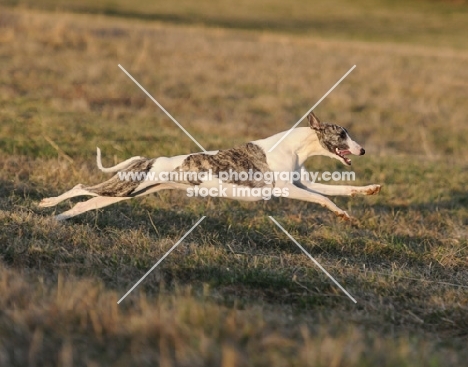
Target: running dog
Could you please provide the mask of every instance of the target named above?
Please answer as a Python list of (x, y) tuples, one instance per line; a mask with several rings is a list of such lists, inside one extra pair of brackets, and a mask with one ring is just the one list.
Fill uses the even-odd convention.
[[(255, 201), (265, 199), (260, 192), (265, 189), (270, 189), (279, 196), (316, 203), (331, 210), (338, 216), (346, 220), (350, 219), (349, 215), (324, 196), (340, 196), (373, 195), (380, 192), (381, 186), (376, 184), (365, 186), (327, 185), (310, 181), (303, 165), (310, 156), (321, 155), (336, 159), (346, 165), (351, 165), (350, 155), (365, 155), (365, 150), (351, 138), (347, 130), (335, 124), (323, 123), (311, 112), (307, 117), (310, 126), (293, 129), (285, 138), (285, 131), (267, 138), (250, 142), (244, 145), (230, 149), (151, 159), (137, 156), (109, 168), (102, 167), (100, 151), (97, 147), (97, 166), (103, 172), (116, 174), (105, 182), (91, 186), (79, 184), (60, 196), (42, 199), (39, 207), (50, 207), (70, 198), (80, 196), (95, 196), (89, 200), (78, 203), (71, 209), (56, 216), (56, 220), (65, 220), (88, 211), (104, 207), (125, 200), (153, 193), (165, 189), (197, 190), (220, 188), (223, 197), (241, 200)], [(279, 172), (289, 172), (294, 179), (286, 179), (279, 175), (267, 175)], [(257, 177), (274, 177), (274, 180), (252, 180), (252, 173)], [(239, 174), (230, 177), (222, 176), (227, 172), (234, 172)], [(200, 179), (200, 174), (209, 172), (208, 179)], [(169, 175), (186, 173), (196, 175)]]

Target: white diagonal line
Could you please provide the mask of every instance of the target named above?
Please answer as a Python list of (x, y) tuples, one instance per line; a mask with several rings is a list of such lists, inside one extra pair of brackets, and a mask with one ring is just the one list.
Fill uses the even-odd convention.
[(142, 90), (163, 112), (185, 133), (191, 140), (197, 144), (199, 148), (206, 152), (206, 151), (200, 143), (177, 121), (176, 121), (174, 117), (168, 113), (162, 105), (155, 99), (136, 81), (131, 74), (126, 71), (119, 63), (118, 65), (120, 69)]
[(314, 259), (293, 237), (271, 216), (268, 217), (288, 236), (305, 254), (323, 271), (340, 289), (355, 303), (357, 303), (357, 302), (334, 278), (321, 266), (319, 262)]
[(355, 64), (347, 73), (341, 77), (330, 90), (323, 95), (321, 99), (300, 118), (293, 127), (286, 132), (281, 138), (281, 139), (274, 144), (268, 151), (269, 152), (273, 151), (276, 147), (278, 145), (293, 131), (307, 115), (312, 111), (338, 86), (351, 72), (356, 66)]
[(117, 302), (118, 304), (128, 296), (148, 275), (166, 258), (183, 240), (206, 218), (206, 216), (203, 216), (189, 231), (185, 233), (185, 234), (176, 244), (172, 246), (170, 250), (166, 252), (166, 254), (148, 271), (131, 289)]

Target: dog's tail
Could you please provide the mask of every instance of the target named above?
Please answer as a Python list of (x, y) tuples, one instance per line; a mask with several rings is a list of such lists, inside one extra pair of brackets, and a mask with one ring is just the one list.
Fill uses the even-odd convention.
[(102, 172), (107, 173), (111, 173), (119, 171), (127, 168), (133, 163), (136, 161), (140, 160), (144, 157), (137, 156), (126, 160), (116, 165), (111, 167), (105, 168), (102, 166), (101, 157), (101, 152), (99, 148), (97, 146), (97, 166)]

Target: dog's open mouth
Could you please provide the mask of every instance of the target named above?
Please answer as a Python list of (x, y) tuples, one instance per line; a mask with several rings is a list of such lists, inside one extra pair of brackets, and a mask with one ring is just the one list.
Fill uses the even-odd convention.
[(351, 165), (351, 159), (350, 159), (345, 156), (350, 154), (352, 153), (348, 150), (340, 150), (337, 148), (335, 148), (335, 154), (339, 156), (339, 157), (343, 159), (343, 160), (347, 165)]

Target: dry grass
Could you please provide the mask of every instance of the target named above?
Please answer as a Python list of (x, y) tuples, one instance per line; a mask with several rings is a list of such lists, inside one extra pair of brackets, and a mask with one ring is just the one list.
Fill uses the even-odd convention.
[[(168, 25), (85, 15), (48, 14), (0, 9), (0, 37), (0, 195), (0, 365), (62, 366), (135, 365), (185, 366), (437, 366), (462, 365), (465, 360), (468, 331), (467, 161), (466, 154), (467, 52), (391, 44), (376, 45), (264, 33)], [(207, 148), (222, 148), (287, 129), (354, 63), (359, 67), (317, 109), (319, 116), (345, 125), (370, 154), (352, 161), (359, 183), (384, 183), (380, 197), (336, 200), (360, 220), (354, 227), (338, 221), (328, 212), (309, 204), (281, 199), (263, 203), (244, 203), (216, 200), (190, 200), (181, 193), (167, 193), (118, 205), (59, 224), (52, 219), (53, 210), (39, 210), (35, 204), (43, 197), (57, 194), (79, 182), (90, 183), (104, 179), (94, 166), (95, 146), (102, 147), (106, 164), (134, 155), (161, 156), (195, 151), (197, 147), (164, 116), (118, 68), (120, 62)], [(273, 214), (359, 301), (354, 306), (266, 217)], [(208, 218), (119, 307), (116, 301), (204, 214)], [(339, 164), (318, 158), (310, 162), (315, 169), (343, 169)]]
[(468, 48), (468, 42), (465, 36), (467, 28), (468, 4), (466, 0), (443, 1), (437, 0), (334, 0), (328, 1), (284, 0), (180, 0), (176, 1), (118, 0), (2, 0), (5, 4), (59, 11), (71, 11), (83, 13), (95, 13), (121, 17), (184, 24), (193, 24), (214, 27), (306, 34), (315, 37), (324, 37), (330, 39), (377, 41), (422, 44), (443, 47)]

